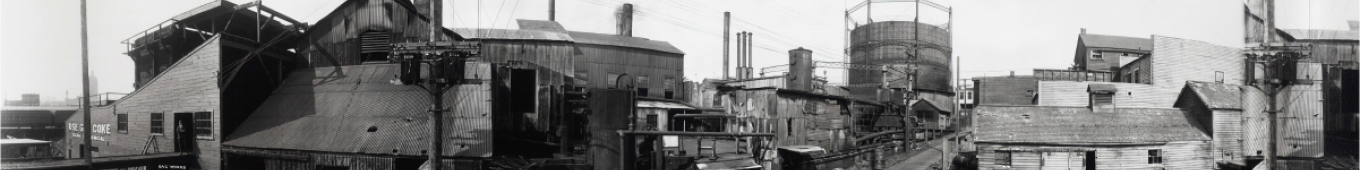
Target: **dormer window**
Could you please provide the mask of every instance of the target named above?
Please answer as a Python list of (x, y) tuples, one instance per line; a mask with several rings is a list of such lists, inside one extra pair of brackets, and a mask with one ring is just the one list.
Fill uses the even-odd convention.
[(1108, 111), (1114, 109), (1115, 106), (1113, 101), (1113, 97), (1117, 90), (1115, 86), (1111, 84), (1092, 84), (1088, 86), (1089, 100), (1089, 105), (1093, 111), (1098, 113)]

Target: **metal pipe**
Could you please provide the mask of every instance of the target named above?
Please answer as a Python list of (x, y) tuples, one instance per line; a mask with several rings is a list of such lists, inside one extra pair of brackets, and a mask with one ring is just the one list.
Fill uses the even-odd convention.
[(555, 0), (549, 0), (549, 8), (548, 12), (549, 16), (549, 21), (555, 21)]
[(730, 69), (729, 64), (729, 52), (730, 20), (730, 12), (724, 12), (723, 43), (723, 57), (722, 78), (725, 80), (730, 79), (728, 71)]

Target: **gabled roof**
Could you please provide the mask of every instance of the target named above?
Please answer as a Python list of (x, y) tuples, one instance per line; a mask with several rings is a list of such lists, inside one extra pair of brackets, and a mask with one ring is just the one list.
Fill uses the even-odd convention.
[(1113, 48), (1139, 50), (1152, 50), (1153, 43), (1151, 39), (1108, 35), (1088, 34), (1080, 34), (1079, 38), (1086, 47)]
[(1352, 30), (1332, 30), (1310, 29), (1279, 29), (1283, 36), (1296, 40), (1338, 40), (1355, 41), (1360, 40), (1360, 31)]
[(685, 53), (667, 42), (662, 41), (658, 41), (642, 38), (607, 34), (571, 31), (567, 33), (578, 43), (585, 44), (601, 45), (625, 47), (645, 49), (668, 53), (681, 54)]
[(1094, 84), (1089, 84), (1088, 87), (1087, 92), (1090, 93), (1108, 94), (1112, 94), (1118, 92), (1117, 88), (1115, 85), (1111, 84), (1096, 84), (1092, 83)]
[(1207, 82), (1188, 81), (1184, 89), (1192, 94), (1183, 93), (1179, 95), (1193, 95), (1205, 104), (1210, 109), (1242, 109), (1241, 98), (1242, 100), (1240, 86), (1228, 84)]
[[(295, 70), (224, 142), (225, 146), (250, 148), (409, 156), (422, 156), (422, 150), (428, 149), (430, 94), (419, 87), (392, 83), (400, 67), (396, 64), (369, 64)], [(457, 106), (455, 111), (447, 112), (443, 116), (445, 133), (444, 156), (469, 157), (489, 157), (492, 153), (493, 139), (489, 106), (487, 84), (484, 80), (483, 84), (469, 84), (461, 86), (457, 97), (450, 93), (445, 94), (445, 106)], [(470, 64), (468, 70), (490, 70), (483, 64)], [(469, 71), (468, 74), (490, 74), (486, 71)], [(490, 77), (486, 75), (475, 76), (466, 77)]]
[(977, 129), (974, 133), (978, 142), (1017, 143), (1038, 143), (1061, 144), (1081, 143), (1085, 144), (1100, 143), (1138, 143), (1184, 141), (1207, 141), (1212, 139), (1204, 132), (1198, 129), (1187, 119), (1186, 111), (1175, 108), (1115, 108), (1114, 113), (1102, 114), (1094, 113), (1087, 107), (1047, 106), (979, 106), (974, 109), (974, 118)]

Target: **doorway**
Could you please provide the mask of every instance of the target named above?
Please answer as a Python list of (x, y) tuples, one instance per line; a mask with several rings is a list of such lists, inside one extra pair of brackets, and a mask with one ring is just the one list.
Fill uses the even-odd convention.
[(174, 113), (174, 152), (191, 152), (195, 143), (194, 126), (194, 117), (193, 113)]
[(1097, 169), (1096, 166), (1096, 156), (1095, 151), (1086, 151), (1083, 166), (1088, 170), (1093, 170)]

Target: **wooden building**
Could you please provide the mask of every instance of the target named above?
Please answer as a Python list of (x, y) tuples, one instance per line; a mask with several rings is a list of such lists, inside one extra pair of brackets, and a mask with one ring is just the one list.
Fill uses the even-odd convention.
[(5, 106), (0, 112), (0, 127), (4, 127), (0, 131), (6, 138), (29, 139), (48, 141), (59, 141), (65, 138), (66, 120), (72, 116), (80, 107), (74, 106)]
[(1212, 169), (1213, 156), (1210, 136), (1188, 118), (1185, 110), (1173, 108), (1118, 108), (1103, 111), (1098, 108), (1061, 106), (1008, 106), (982, 105), (973, 109), (976, 130), (974, 134), (979, 169)]
[[(1240, 49), (1212, 44), (1200, 41), (1155, 35), (1151, 37), (1153, 49), (1149, 55), (1126, 64), (1140, 65), (1138, 69), (1140, 79), (1138, 83), (1128, 82), (1074, 81), (1039, 81), (1037, 87), (1036, 105), (1045, 106), (1086, 106), (1089, 99), (1083, 89), (1092, 84), (1114, 84), (1119, 90), (1114, 98), (1120, 106), (1165, 108), (1172, 107), (1180, 91), (1188, 81), (1222, 82), (1228, 84), (1243, 84), (1247, 81), (1245, 60)], [(1115, 75), (1122, 75), (1122, 72), (1116, 72)]]
[(977, 77), (973, 78), (975, 90), (973, 93), (973, 100), (976, 105), (1035, 105), (1035, 98), (1038, 93), (1037, 88), (1038, 82), (1034, 76), (1027, 76), (1021, 75), (1019, 76), (1005, 76)]
[(1085, 29), (1082, 29), (1077, 41), (1076, 54), (1074, 58), (1074, 70), (1104, 71), (1108, 72), (1117, 71), (1120, 67), (1133, 60), (1143, 57), (1152, 52), (1153, 46), (1153, 41), (1146, 38), (1140, 38), (1117, 36), (1093, 34), (1087, 34)]
[[(239, 4), (223, 1), (212, 1), (180, 14), (126, 40), (129, 55), (135, 64), (136, 90), (115, 102), (91, 108), (92, 143), (85, 143), (82, 137), (83, 113), (79, 112), (64, 121), (70, 135), (64, 142), (64, 149), (73, 152), (66, 157), (73, 158), (89, 156), (100, 157), (178, 152), (193, 154), (193, 161), (175, 162), (156, 162), (156, 164), (200, 169), (221, 169), (221, 144), (271, 91), (280, 84), (297, 60), (287, 45), (297, 41), (303, 25), (265, 6), (255, 3)], [(92, 150), (93, 155), (82, 155), (80, 150)]]

